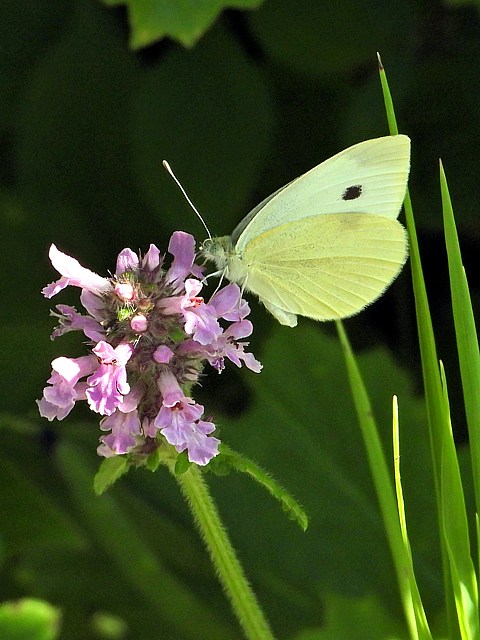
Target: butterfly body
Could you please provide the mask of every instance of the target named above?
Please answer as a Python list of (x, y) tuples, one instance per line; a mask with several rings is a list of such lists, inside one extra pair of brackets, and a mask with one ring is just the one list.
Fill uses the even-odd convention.
[(201, 254), (205, 258), (215, 263), (219, 273), (224, 274), (227, 279), (238, 284), (244, 285), (248, 275), (248, 265), (244, 263), (242, 254), (237, 251), (234, 246), (230, 236), (224, 236), (205, 240), (202, 244)]
[(410, 142), (407, 136), (399, 135), (362, 142), (332, 157), (271, 195), (250, 212), (230, 236), (208, 239), (202, 245), (202, 255), (215, 263), (218, 270), (230, 280), (253, 292), (280, 323), (295, 327), (298, 314), (318, 320), (333, 320), (353, 315), (378, 298), (399, 273), (408, 256), (405, 228), (396, 220), (406, 191), (410, 160)]

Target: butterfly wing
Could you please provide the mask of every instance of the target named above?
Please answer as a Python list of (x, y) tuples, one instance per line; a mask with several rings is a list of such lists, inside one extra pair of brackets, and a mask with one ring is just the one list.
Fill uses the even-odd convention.
[(394, 219), (398, 216), (405, 193), (410, 163), (410, 140), (405, 134), (379, 138), (359, 143), (341, 152), (317, 166), (268, 197), (253, 210), (238, 226), (232, 234), (232, 240), (238, 252), (242, 252), (249, 242), (266, 232), (278, 226), (308, 217), (336, 213), (366, 213)]
[(296, 325), (296, 314), (319, 320), (333, 320), (353, 315), (378, 298), (398, 274), (407, 257), (406, 233), (402, 225), (395, 219), (363, 213), (318, 215), (293, 221), (273, 228), (252, 239), (245, 247), (242, 259), (248, 273), (246, 288), (256, 294), (282, 324)]

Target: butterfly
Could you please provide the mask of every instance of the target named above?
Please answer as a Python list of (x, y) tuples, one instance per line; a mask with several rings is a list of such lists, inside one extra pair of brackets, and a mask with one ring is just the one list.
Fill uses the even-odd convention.
[(408, 250), (406, 231), (397, 219), (405, 195), (410, 165), (410, 139), (404, 135), (394, 135), (365, 141), (352, 146), (330, 158), (275, 192), (254, 208), (235, 229), (231, 236), (208, 238), (202, 244), (200, 253), (205, 258), (214, 262), (220, 274), (255, 294), (280, 323), (292, 327), (296, 326), (298, 314), (321, 321), (339, 319), (354, 315), (378, 298), (398, 275), (407, 258)]

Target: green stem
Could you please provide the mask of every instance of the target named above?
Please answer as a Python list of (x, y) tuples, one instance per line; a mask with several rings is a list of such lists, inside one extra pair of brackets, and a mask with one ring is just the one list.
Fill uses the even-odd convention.
[(205, 543), (222, 585), (231, 603), (233, 609), (246, 635), (249, 640), (274, 640), (274, 637), (265, 618), (254, 593), (249, 584), (219, 516), (218, 511), (201, 472), (196, 466), (192, 465), (184, 474), (174, 475), (192, 511), (196, 524)]

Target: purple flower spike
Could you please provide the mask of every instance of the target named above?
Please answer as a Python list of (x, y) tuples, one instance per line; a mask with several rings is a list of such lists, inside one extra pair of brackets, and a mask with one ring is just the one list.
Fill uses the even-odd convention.
[(77, 260), (62, 253), (52, 244), (49, 257), (62, 278), (43, 289), (45, 297), (51, 297), (70, 284), (81, 289), (80, 301), (86, 310), (85, 316), (69, 305), (58, 305), (56, 315), (60, 324), (51, 335), (53, 339), (71, 331), (81, 331), (89, 341), (89, 355), (75, 359), (61, 357), (52, 361), (52, 372), (38, 405), (40, 414), (49, 420), (65, 418), (79, 401), (86, 401), (91, 410), (103, 417), (100, 423), (101, 435), (97, 453), (105, 457), (125, 455), (139, 461), (157, 448), (171, 456), (172, 451), (187, 453), (190, 462), (203, 466), (219, 453), (219, 440), (213, 436), (216, 427), (212, 421), (203, 419), (204, 408), (189, 396), (205, 365), (209, 364), (219, 372), (223, 371), (226, 359), (259, 373), (261, 365), (251, 353), (244, 352), (249, 343), (240, 341), (252, 333), (253, 327), (246, 318), (250, 311), (237, 285), (230, 284), (216, 292), (209, 301), (201, 297), (203, 269), (195, 263), (195, 239), (189, 234), (175, 231), (169, 243), (169, 250), (173, 257), (170, 268), (164, 266), (165, 257), (153, 243), (143, 257), (127, 248), (119, 253), (114, 278), (104, 278), (82, 267)]

